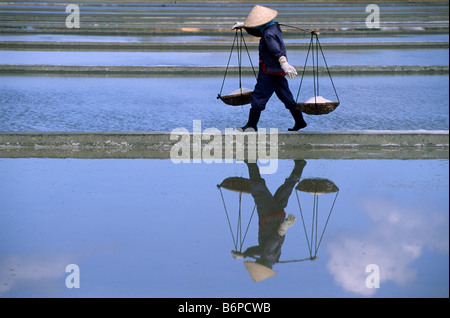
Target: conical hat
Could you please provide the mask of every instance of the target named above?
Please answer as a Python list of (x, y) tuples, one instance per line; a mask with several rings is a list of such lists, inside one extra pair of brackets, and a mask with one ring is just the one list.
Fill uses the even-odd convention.
[(276, 275), (276, 272), (270, 268), (258, 263), (249, 261), (244, 261), (244, 264), (254, 282), (258, 282)]
[(277, 11), (263, 6), (257, 5), (255, 5), (247, 17), (244, 23), (244, 27), (252, 28), (263, 25), (271, 21), (276, 17), (278, 13)]

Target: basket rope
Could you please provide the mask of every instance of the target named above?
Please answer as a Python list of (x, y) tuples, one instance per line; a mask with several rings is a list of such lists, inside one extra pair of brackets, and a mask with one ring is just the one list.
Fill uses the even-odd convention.
[(328, 65), (321, 45), (317, 33), (311, 31), (311, 37), (304, 66), (300, 83), (296, 99), (296, 103), (298, 100), (303, 81), (308, 60), (310, 52), (311, 52), (313, 66), (312, 67), (313, 73), (314, 95), (316, 99), (319, 94), (319, 50), (324, 62), (338, 103), (340, 102)]
[(239, 88), (242, 96), (242, 53), (244, 46), (247, 53), (255, 78), (257, 79), (257, 75), (249, 53), (248, 48), (243, 35), (242, 29), (236, 29), (236, 30), (232, 46), (230, 52), (228, 60), (223, 79), (220, 91), (217, 97), (220, 100), (224, 85), (227, 75), (231, 59), (232, 53), (236, 45), (237, 58), (238, 64), (239, 84)]

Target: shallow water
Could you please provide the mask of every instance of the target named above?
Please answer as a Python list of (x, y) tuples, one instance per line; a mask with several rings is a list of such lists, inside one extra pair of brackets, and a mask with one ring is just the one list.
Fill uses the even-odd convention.
[[(26, 65), (35, 64), (58, 65), (92, 65), (149, 66), (165, 65), (176, 66), (226, 66), (230, 52), (68, 52), (24, 51), (0, 51), (0, 60), (2, 64), (17, 64)], [(328, 65), (445, 65), (449, 65), (449, 49), (413, 49), (399, 50), (375, 49), (373, 50), (328, 50), (324, 52)], [(292, 51), (288, 52), (289, 61), (292, 65), (303, 66), (307, 55), (307, 50), (303, 51)], [(250, 52), (253, 65), (257, 65), (258, 57), (258, 52)], [(242, 66), (251, 66), (247, 56), (244, 56)], [(237, 57), (234, 53), (230, 65), (238, 65)], [(325, 65), (321, 56), (319, 60), (320, 65)], [(311, 64), (311, 54), (308, 60)]]
[[(42, 41), (65, 42), (127, 42), (150, 43), (154, 42), (175, 43), (193, 43), (226, 42), (232, 43), (233, 39), (233, 33), (230, 33), (230, 36), (146, 36), (97, 36), (89, 35), (45, 34), (17, 35), (0, 35), (0, 41)], [(395, 34), (388, 37), (384, 36), (378, 36), (370, 35), (362, 37), (327, 37), (326, 34), (321, 36), (320, 41), (323, 43), (335, 43), (344, 42), (348, 43), (359, 42), (449, 42), (449, 34)], [(305, 36), (298, 38), (285, 37), (285, 43), (309, 43), (309, 39)], [(258, 38), (246, 37), (247, 42), (253, 41), (258, 41)]]
[[(448, 160), (308, 160), (300, 179), (324, 178), (333, 182), (339, 189), (338, 196), (333, 193), (320, 195), (317, 234), (322, 238), (315, 261), (298, 261), (310, 256), (301, 214), (310, 238), (313, 194), (293, 190), (285, 211), (296, 215), (297, 221), (285, 236), (280, 261), (297, 261), (272, 265), (278, 275), (254, 284), (245, 268), (242, 259), (233, 259), (230, 252), (235, 249), (233, 238), (237, 232), (238, 193), (223, 190), (232, 229), (231, 233), (217, 184), (229, 176), (249, 177), (245, 164), (175, 164), (168, 160), (134, 160), (40, 159), (0, 159), (0, 239), (0, 297), (259, 297), (449, 297), (448, 249), (449, 235)], [(250, 222), (248, 233), (242, 243), (242, 250), (258, 244), (257, 215), (249, 222), (254, 202), (249, 194), (242, 196), (242, 234)], [(294, 168), (293, 160), (280, 160), (276, 174), (262, 175), (272, 195)], [(69, 274), (65, 272), (67, 264), (75, 264), (79, 267), (80, 288), (68, 289), (65, 283)], [(380, 288), (368, 288), (366, 268), (371, 264), (379, 267)], [(332, 200), (336, 203), (330, 214)]]
[[(197, 14), (204, 12), (212, 13), (209, 11), (213, 9), (216, 14), (227, 14), (231, 12), (245, 12), (251, 9), (254, 4), (245, 2), (239, 3), (226, 3), (204, 2), (200, 4), (196, 3), (132, 3), (126, 2), (122, 3), (118, 2), (110, 3), (106, 2), (102, 3), (87, 3), (82, 5), (81, 8), (84, 12), (89, 14), (102, 12), (105, 13), (128, 14), (133, 14), (133, 12), (128, 12), (125, 10), (135, 10), (141, 14), (155, 14), (157, 15), (166, 13), (175, 14), (189, 14), (182, 11), (190, 10), (191, 15), (194, 11)], [(275, 3), (267, 3), (267, 5), (276, 10), (284, 10), (280, 13), (288, 14), (294, 11), (299, 11), (295, 13), (309, 14), (315, 10), (323, 14), (337, 14), (341, 11), (359, 13), (364, 12), (367, 5), (351, 3), (314, 3), (316, 2), (298, 4), (294, 2), (288, 3)], [(60, 13), (60, 9), (64, 9), (66, 5), (57, 3), (50, 6), (48, 11), (44, 11), (42, 6), (38, 5), (32, 5), (8, 3), (9, 4), (0, 5), (0, 9), (9, 9), (0, 12), (16, 12), (11, 9), (15, 9), (29, 13)], [(396, 3), (387, 3), (380, 6), (381, 8), (389, 10), (397, 10), (412, 11), (418, 13), (425, 12), (438, 12), (441, 10), (448, 10), (448, 6), (437, 4), (424, 6), (419, 4), (414, 5), (400, 5)]]
[[(169, 131), (181, 126), (191, 131), (193, 120), (201, 120), (203, 129), (210, 127), (221, 129), (243, 126), (248, 118), (249, 105), (236, 107), (229, 106), (216, 99), (222, 83), (222, 77), (185, 77), (139, 78), (103, 77), (1, 76), (0, 81), (0, 131)], [(320, 116), (305, 115), (308, 126), (305, 130), (357, 130), (361, 129), (414, 130), (418, 129), (435, 130), (449, 130), (449, 77), (444, 75), (427, 76), (337, 76), (333, 78), (341, 104), (333, 113)], [(293, 125), (292, 117), (274, 94), (261, 116), (259, 127), (270, 127), (286, 130)], [(320, 95), (331, 100), (336, 99), (329, 78), (320, 78)], [(305, 77), (298, 101), (305, 101), (313, 96), (312, 77)], [(226, 95), (238, 87), (238, 80), (235, 76), (226, 79), (222, 95)], [(297, 94), (300, 78), (288, 81), (295, 98)], [(246, 76), (242, 82), (243, 87), (253, 88), (257, 80)]]

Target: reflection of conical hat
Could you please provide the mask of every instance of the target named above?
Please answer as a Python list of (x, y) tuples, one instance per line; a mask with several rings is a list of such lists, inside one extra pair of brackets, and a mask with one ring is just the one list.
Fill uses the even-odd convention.
[(251, 193), (250, 186), (251, 182), (250, 179), (245, 178), (241, 177), (230, 177), (223, 180), (219, 187), (229, 190), (241, 193)]
[(244, 27), (252, 28), (263, 25), (271, 21), (276, 17), (278, 13), (277, 11), (263, 6), (257, 5), (255, 5), (247, 17), (244, 23)]
[(250, 274), (253, 280), (253, 281), (258, 282), (276, 275), (276, 272), (270, 268), (258, 263), (249, 261), (244, 261), (244, 264), (246, 268)]
[(338, 191), (339, 190), (337, 186), (331, 181), (327, 179), (317, 178), (310, 178), (308, 179), (304, 179), (297, 185), (296, 190), (309, 193), (316, 194), (334, 193)]

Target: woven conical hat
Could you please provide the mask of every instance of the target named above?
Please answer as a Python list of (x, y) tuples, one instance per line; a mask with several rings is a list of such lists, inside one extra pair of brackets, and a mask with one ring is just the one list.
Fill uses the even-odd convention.
[(263, 6), (257, 5), (255, 5), (247, 17), (244, 23), (244, 27), (252, 28), (263, 25), (271, 21), (276, 17), (278, 13), (277, 11)]
[(258, 282), (276, 275), (276, 272), (270, 268), (255, 262), (248, 261), (244, 261), (244, 264), (249, 273), (253, 280), (253, 281)]

